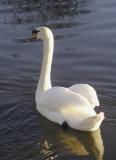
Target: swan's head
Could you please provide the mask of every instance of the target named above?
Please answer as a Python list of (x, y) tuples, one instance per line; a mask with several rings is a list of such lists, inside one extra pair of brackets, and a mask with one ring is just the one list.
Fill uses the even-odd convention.
[(53, 39), (53, 35), (51, 30), (49, 28), (45, 27), (37, 27), (39, 28), (35, 28), (32, 32), (32, 40), (41, 39), (39, 40), (44, 40)]

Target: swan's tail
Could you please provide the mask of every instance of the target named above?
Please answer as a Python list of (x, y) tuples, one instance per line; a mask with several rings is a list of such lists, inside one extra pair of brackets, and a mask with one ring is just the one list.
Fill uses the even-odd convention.
[(104, 118), (104, 114), (105, 113), (101, 112), (100, 113), (94, 116), (87, 119), (86, 122), (85, 122), (88, 127), (89, 128), (86, 130), (91, 131), (97, 130), (100, 126), (102, 122), (105, 117)]

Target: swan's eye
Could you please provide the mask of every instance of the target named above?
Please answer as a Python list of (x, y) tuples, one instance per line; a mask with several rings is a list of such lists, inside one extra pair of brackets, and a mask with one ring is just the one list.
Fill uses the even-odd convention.
[(32, 34), (38, 34), (36, 33), (41, 32), (35, 29), (32, 31)]

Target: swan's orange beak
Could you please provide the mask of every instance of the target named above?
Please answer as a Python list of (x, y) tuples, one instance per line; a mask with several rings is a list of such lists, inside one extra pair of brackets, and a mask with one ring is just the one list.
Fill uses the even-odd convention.
[(37, 38), (37, 33), (32, 33), (32, 38), (31, 36), (32, 40), (36, 40)]
[(26, 39), (25, 41), (28, 42), (32, 42), (36, 40), (37, 38), (37, 34), (36, 33), (32, 33), (32, 36), (31, 37)]
[(35, 29), (32, 31), (32, 36), (31, 37), (24, 40), (26, 42), (35, 42), (33, 41), (37, 40), (37, 35), (39, 31)]

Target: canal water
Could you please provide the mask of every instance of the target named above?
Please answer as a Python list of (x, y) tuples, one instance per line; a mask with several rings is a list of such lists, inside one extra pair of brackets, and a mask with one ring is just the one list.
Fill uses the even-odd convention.
[[(116, 0), (67, 0), (17, 0), (0, 0), (0, 160), (82, 160), (114, 160), (116, 157), (116, 78)], [(43, 49), (42, 46), (42, 42), (28, 43), (24, 43), (23, 39), (31, 36), (31, 31), (37, 26), (46, 26), (52, 29), (54, 35), (55, 41), (54, 56), (52, 68), (52, 82), (53, 86), (63, 86), (68, 87), (76, 83), (87, 83), (93, 86), (97, 91), (100, 102), (100, 107), (95, 108), (97, 112), (103, 111), (106, 117), (101, 126), (100, 129), (94, 132), (82, 132), (70, 129), (65, 131), (60, 127), (44, 118), (36, 111), (35, 102), (35, 92), (40, 73)]]

